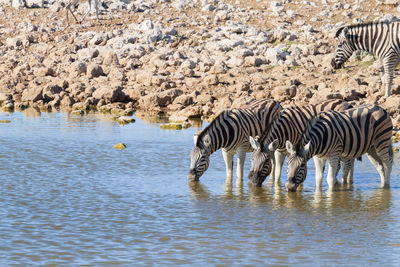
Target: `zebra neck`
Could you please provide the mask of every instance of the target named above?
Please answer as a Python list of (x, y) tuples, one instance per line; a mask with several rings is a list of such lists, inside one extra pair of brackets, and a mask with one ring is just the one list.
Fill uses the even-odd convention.
[(268, 145), (272, 143), (273, 141), (278, 140), (278, 149), (282, 149), (286, 147), (286, 141), (288, 140), (294, 144), (296, 144), (299, 139), (301, 136), (298, 132), (297, 128), (293, 124), (291, 121), (281, 117), (274, 121), (274, 122), (263, 143), (268, 146)]

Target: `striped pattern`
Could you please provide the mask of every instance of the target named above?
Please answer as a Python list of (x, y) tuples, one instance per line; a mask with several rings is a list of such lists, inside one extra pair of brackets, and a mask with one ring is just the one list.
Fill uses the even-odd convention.
[(331, 65), (336, 69), (343, 67), (346, 60), (351, 56), (353, 52), (358, 50), (368, 52), (376, 56), (383, 61), (384, 75), (382, 78), (383, 84), (383, 89), (385, 92), (385, 96), (389, 96), (393, 82), (393, 76), (394, 70), (400, 59), (400, 22), (395, 22), (389, 23), (381, 22), (379, 23), (371, 23), (354, 25), (342, 27), (337, 30), (336, 35), (338, 42), (334, 57), (331, 62)]
[(240, 109), (232, 109), (223, 111), (195, 138), (195, 146), (191, 152), (191, 160), (190, 171), (188, 177), (189, 180), (198, 180), (202, 174), (206, 171), (209, 165), (209, 156), (214, 152), (222, 148), (226, 166), (227, 178), (232, 179), (232, 174), (233, 156), (236, 152), (238, 158), (237, 175), (239, 179), (243, 179), (243, 168), (246, 152), (252, 151), (249, 142), (249, 136), (261, 135), (264, 131), (268, 131), (271, 123), (282, 108), (278, 101), (267, 99), (262, 99), (254, 101), (244, 108)]
[(329, 187), (333, 187), (338, 169), (338, 164), (340, 159), (349, 160), (361, 157), (363, 154), (367, 153), (369, 159), (379, 172), (381, 179), (381, 187), (388, 187), (390, 183), (390, 176), (393, 160), (393, 153), (391, 139), (393, 125), (389, 115), (385, 110), (375, 104), (371, 106), (365, 106), (340, 112), (333, 111), (323, 112), (315, 118), (311, 120), (309, 126), (301, 139), (293, 149), (291, 142), (287, 142), (287, 148), (291, 154), (288, 160), (288, 181), (286, 185), (288, 190), (295, 191), (299, 184), (303, 182), (306, 177), (307, 171), (306, 163), (311, 157), (316, 156), (323, 158), (329, 158), (328, 183)]
[[(249, 178), (254, 184), (260, 186), (270, 173), (272, 163), (271, 160), (274, 160), (275, 170), (274, 177), (276, 181), (280, 180), (283, 162), (285, 158), (286, 150), (286, 140), (289, 140), (293, 143), (297, 143), (307, 126), (308, 120), (320, 113), (321, 111), (334, 110), (341, 111), (352, 107), (350, 104), (342, 100), (334, 99), (315, 104), (299, 107), (288, 108), (281, 111), (271, 126), (271, 130), (269, 132), (265, 132), (258, 140), (259, 145), (254, 145), (254, 151), (251, 156), (252, 163)], [(275, 159), (273, 154), (275, 150)]]

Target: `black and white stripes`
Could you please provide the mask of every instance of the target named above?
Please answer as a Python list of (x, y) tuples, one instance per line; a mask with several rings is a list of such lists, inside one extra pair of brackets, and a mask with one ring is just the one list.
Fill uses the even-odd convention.
[(383, 61), (384, 75), (382, 78), (383, 82), (383, 88), (385, 91), (385, 96), (390, 96), (393, 79), (393, 72), (400, 59), (400, 23), (398, 22), (387, 23), (383, 22), (377, 23), (370, 23), (347, 26), (342, 27), (337, 30), (336, 35), (338, 42), (334, 57), (331, 62), (331, 65), (336, 69), (343, 67), (346, 60), (351, 56), (353, 52), (358, 50), (368, 52), (376, 56)]
[[(308, 120), (320, 113), (321, 111), (334, 110), (341, 111), (352, 107), (350, 104), (342, 100), (334, 99), (315, 104), (308, 105), (301, 107), (295, 107), (284, 109), (282, 110), (272, 124), (270, 132), (266, 132), (257, 140), (250, 137), (250, 142), (254, 149), (251, 158), (252, 162), (249, 179), (256, 185), (260, 187), (270, 172), (272, 163), (272, 159), (274, 163), (274, 175), (273, 179), (278, 182), (280, 178), (283, 164), (286, 153), (286, 147), (285, 142), (288, 140), (295, 144), (297, 143), (307, 126)], [(319, 175), (323, 175), (323, 167), (320, 171)], [(325, 165), (325, 161), (319, 164)]]
[(294, 192), (306, 177), (307, 171), (307, 161), (314, 156), (329, 159), (328, 182), (329, 187), (333, 186), (337, 176), (339, 160), (351, 160), (357, 158), (366, 153), (368, 157), (377, 170), (381, 178), (381, 187), (388, 187), (390, 183), (390, 176), (393, 160), (393, 153), (391, 139), (393, 125), (389, 115), (385, 110), (378, 106), (373, 105), (371, 106), (364, 106), (340, 112), (334, 111), (323, 112), (310, 121), (309, 125), (299, 142), (295, 146), (288, 140), (286, 144), (286, 148), (290, 154), (288, 161), (288, 181), (286, 185), (287, 189)]
[(249, 136), (255, 136), (260, 135), (264, 132), (269, 130), (270, 125), (279, 112), (282, 108), (278, 101), (267, 99), (263, 99), (254, 101), (244, 108), (240, 109), (232, 109), (221, 112), (199, 135), (194, 137), (195, 146), (191, 152), (191, 162), (190, 171), (188, 175), (188, 180), (198, 180), (203, 173), (207, 170), (209, 163), (209, 156), (218, 149), (223, 149), (223, 155), (226, 166), (227, 179), (232, 179), (233, 156), (236, 152), (238, 156), (237, 176), (240, 181), (243, 177), (243, 169), (246, 152), (251, 151), (251, 147), (249, 143)]

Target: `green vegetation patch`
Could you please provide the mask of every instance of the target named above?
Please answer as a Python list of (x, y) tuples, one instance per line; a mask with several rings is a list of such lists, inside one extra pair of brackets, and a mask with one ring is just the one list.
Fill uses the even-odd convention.
[(11, 123), (11, 121), (9, 120), (0, 120), (0, 123)]

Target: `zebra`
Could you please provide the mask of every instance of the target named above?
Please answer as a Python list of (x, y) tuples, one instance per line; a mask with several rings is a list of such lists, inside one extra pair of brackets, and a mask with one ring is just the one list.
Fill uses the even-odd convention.
[(378, 57), (383, 63), (384, 74), (382, 78), (382, 90), (384, 90), (386, 97), (390, 96), (393, 79), (394, 70), (400, 59), (400, 22), (394, 22), (388, 23), (386, 22), (379, 22), (375, 23), (369, 23), (346, 26), (340, 27), (336, 32), (335, 36), (338, 40), (338, 44), (333, 58), (331, 64), (334, 69), (342, 68), (346, 60), (351, 56), (353, 52), (359, 50), (368, 52)]
[[(283, 109), (272, 124), (269, 132), (265, 132), (260, 138), (256, 139), (251, 136), (249, 138), (254, 151), (251, 156), (251, 169), (249, 175), (249, 179), (256, 185), (260, 187), (271, 171), (272, 165), (274, 166), (273, 178), (276, 182), (280, 181), (283, 163), (287, 154), (286, 149), (285, 141), (289, 140), (293, 143), (297, 143), (307, 126), (307, 121), (322, 111), (335, 110), (339, 111), (352, 108), (351, 104), (339, 99), (332, 99), (316, 104), (312, 104), (301, 107), (295, 107)], [(317, 170), (316, 179), (321, 179), (317, 176), (323, 176), (325, 164), (325, 160), (314, 159)], [(352, 172), (347, 179), (351, 182), (352, 178)]]
[[(289, 176), (285, 187), (290, 191), (296, 191), (297, 187), (305, 180), (307, 173), (307, 162), (311, 157), (316, 156), (323, 158), (329, 158), (329, 167), (327, 180), (329, 188), (332, 188), (337, 174), (338, 163), (341, 158), (346, 162), (367, 153), (369, 159), (379, 173), (381, 180), (381, 188), (386, 188), (390, 186), (390, 177), (393, 161), (393, 153), (391, 137), (393, 125), (391, 119), (386, 110), (376, 105), (369, 105), (343, 111), (342, 112), (332, 111), (323, 112), (316, 117), (310, 120), (309, 124), (301, 139), (295, 146), (289, 141), (286, 142), (286, 148), (290, 154), (288, 160), (287, 176)], [(323, 181), (319, 181), (319, 188)], [(344, 173), (349, 170), (343, 170)]]
[(259, 135), (263, 132), (268, 130), (273, 120), (282, 108), (279, 102), (269, 99), (262, 99), (260, 100), (255, 100), (245, 107), (241, 109), (229, 109), (222, 112), (198, 135), (194, 136), (194, 146), (190, 155), (191, 159), (190, 170), (188, 176), (189, 181), (198, 181), (201, 176), (207, 169), (209, 165), (209, 158), (212, 153), (222, 148), (222, 152), (226, 168), (226, 176), (227, 180), (231, 180), (233, 175), (233, 157), (236, 152), (238, 160), (237, 167), (237, 175), (238, 181), (242, 181), (243, 177), (243, 170), (246, 152), (251, 151), (251, 147), (249, 143), (249, 136), (254, 136)]

